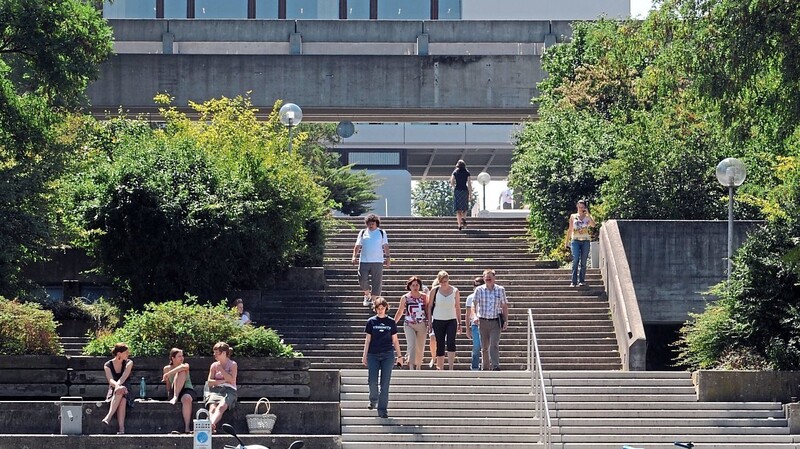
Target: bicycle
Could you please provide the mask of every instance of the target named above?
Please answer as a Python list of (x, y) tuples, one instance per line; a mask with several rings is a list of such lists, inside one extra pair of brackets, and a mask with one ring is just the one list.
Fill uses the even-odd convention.
[[(224, 432), (234, 437), (237, 441), (239, 445), (233, 446), (229, 445), (225, 445), (223, 449), (268, 449), (267, 447), (257, 444), (245, 445), (242, 441), (238, 436), (233, 426), (227, 423), (222, 425), (222, 428)], [(304, 446), (304, 442), (301, 440), (293, 441), (287, 449), (300, 449)]]
[[(679, 442), (673, 442), (674, 446), (680, 447), (686, 449), (691, 449), (695, 447), (695, 444), (692, 442), (685, 442), (687, 443)], [(621, 449), (645, 449), (643, 448), (637, 448), (632, 446), (626, 445)]]

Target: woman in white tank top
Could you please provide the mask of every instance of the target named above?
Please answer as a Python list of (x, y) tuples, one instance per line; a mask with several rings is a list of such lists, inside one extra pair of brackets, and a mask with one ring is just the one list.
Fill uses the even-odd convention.
[(437, 276), (440, 285), (431, 291), (430, 299), (428, 303), (428, 316), (432, 317), (432, 326), (437, 341), (436, 364), (438, 370), (442, 370), (444, 366), (444, 356), (446, 350), (448, 359), (448, 369), (452, 371), (454, 364), (456, 351), (455, 336), (461, 333), (460, 291), (449, 284), (449, 274), (445, 271), (440, 271)]

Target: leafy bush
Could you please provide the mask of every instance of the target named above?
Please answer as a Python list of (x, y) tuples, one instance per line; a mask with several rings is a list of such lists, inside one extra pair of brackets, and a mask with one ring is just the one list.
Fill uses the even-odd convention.
[(125, 318), (125, 324), (120, 328), (113, 331), (99, 333), (87, 346), (83, 351), (88, 355), (105, 355), (109, 353), (116, 342), (127, 342), (132, 355), (141, 356), (163, 356), (173, 347), (181, 347), (189, 356), (211, 356), (213, 345), (219, 341), (226, 341), (234, 347), (235, 354), (242, 356), (293, 357), (297, 355), (290, 346), (284, 344), (272, 329), (238, 325), (235, 311), (222, 303), (212, 306), (198, 304), (195, 298), (180, 300), (146, 304), (142, 312), (129, 312)]
[(598, 168), (609, 158), (617, 130), (605, 120), (580, 112), (542, 107), (540, 121), (527, 123), (517, 138), (517, 146), (510, 176), (510, 183), (516, 191), (522, 192), (525, 204), (530, 206), (529, 226), (537, 249), (548, 252), (563, 245), (562, 238), (568, 226), (569, 214), (574, 213), (578, 199), (586, 199), (592, 206), (599, 195), (599, 187), (603, 180)]
[(114, 304), (103, 298), (90, 302), (87, 298), (75, 297), (68, 301), (59, 299), (54, 300), (46, 296), (45, 298), (37, 298), (39, 303), (44, 309), (52, 312), (54, 317), (57, 321), (70, 320), (76, 320), (90, 322), (95, 330), (115, 328), (118, 324), (121, 317), (119, 309)]
[(88, 249), (97, 259), (103, 271), (112, 278), (124, 308), (139, 308), (153, 297), (173, 298), (192, 293), (203, 301), (220, 301), (228, 290), (267, 288), (286, 268), (297, 262), (320, 264), (323, 242), (321, 221), (330, 213), (324, 190), (296, 152), (288, 155), (284, 128), (279, 122), (275, 110), (266, 123), (258, 121), (249, 100), (241, 97), (193, 104), (200, 117), (194, 122), (173, 108), (162, 110), (167, 119), (166, 130), (152, 130), (145, 121), (115, 119), (100, 123), (87, 121), (84, 131), (86, 139), (84, 151), (63, 183), (62, 215), (75, 243)]
[(716, 368), (734, 364), (749, 369), (759, 369), (765, 366), (779, 370), (800, 370), (800, 272), (797, 260), (793, 260), (792, 254), (796, 253), (800, 239), (800, 218), (776, 218), (750, 236), (737, 253), (729, 291), (725, 283), (718, 284), (711, 292), (723, 298), (716, 303), (709, 305), (704, 313), (695, 316), (684, 326), (679, 344), (681, 362), (696, 368)]
[(0, 354), (7, 355), (57, 355), (64, 352), (56, 332), (57, 323), (54, 319), (52, 312), (44, 310), (36, 303), (21, 303), (0, 297)]

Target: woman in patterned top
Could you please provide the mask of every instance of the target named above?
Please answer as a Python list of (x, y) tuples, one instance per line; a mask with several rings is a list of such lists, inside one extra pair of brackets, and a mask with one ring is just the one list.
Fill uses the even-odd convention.
[(232, 351), (229, 345), (224, 342), (217, 342), (213, 348), (213, 354), (216, 361), (211, 365), (207, 381), (209, 388), (209, 395), (203, 398), (209, 413), (213, 431), (216, 432), (216, 425), (221, 419), (225, 411), (231, 409), (235, 408), (237, 401), (237, 384), (238, 366), (236, 362), (230, 359)]
[(588, 210), (584, 200), (577, 201), (577, 212), (570, 215), (568, 234), (570, 237), (570, 242), (567, 246), (571, 248), (572, 258), (572, 270), (571, 287), (579, 286), (583, 286), (585, 281), (586, 265), (590, 248), (590, 238), (589, 228), (595, 226), (595, 222)]
[(399, 306), (394, 319), (399, 326), (401, 317), (405, 314), (405, 320), (403, 326), (406, 338), (408, 362), (410, 370), (417, 370), (421, 369), (424, 352), (424, 347), (428, 332), (428, 319), (426, 313), (427, 303), (428, 299), (426, 294), (421, 292), (422, 282), (420, 278), (416, 276), (411, 276), (406, 283), (406, 289), (409, 292), (401, 297)]

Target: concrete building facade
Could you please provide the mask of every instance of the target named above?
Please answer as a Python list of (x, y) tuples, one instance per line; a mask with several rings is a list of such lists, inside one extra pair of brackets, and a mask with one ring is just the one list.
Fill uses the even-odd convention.
[[(305, 122), (354, 122), (355, 133), (338, 147), (345, 162), (371, 170), (404, 172), (384, 178), (384, 182), (448, 178), (457, 160), (464, 159), (475, 175), (484, 170), (496, 180), (506, 178), (511, 164), (514, 133), (522, 121), (536, 117), (536, 84), (545, 78), (540, 59), (546, 48), (571, 38), (571, 21), (629, 16), (630, 0), (566, 0), (558, 3), (533, 0), (250, 0), (118, 0), (104, 5), (104, 13), (114, 29), (116, 55), (101, 68), (101, 77), (88, 88), (92, 111), (99, 116), (122, 109), (158, 120), (154, 94), (169, 93), (179, 107), (213, 98), (250, 94), (253, 104), (267, 114), (277, 99), (302, 106)], [(410, 196), (410, 184), (385, 185), (385, 191), (404, 194), (390, 201), (397, 206)], [(399, 163), (364, 165), (358, 161), (367, 156)], [(410, 200), (407, 207), (392, 207), (393, 215), (410, 215)], [(375, 211), (386, 209), (384, 196), (375, 203)]]

